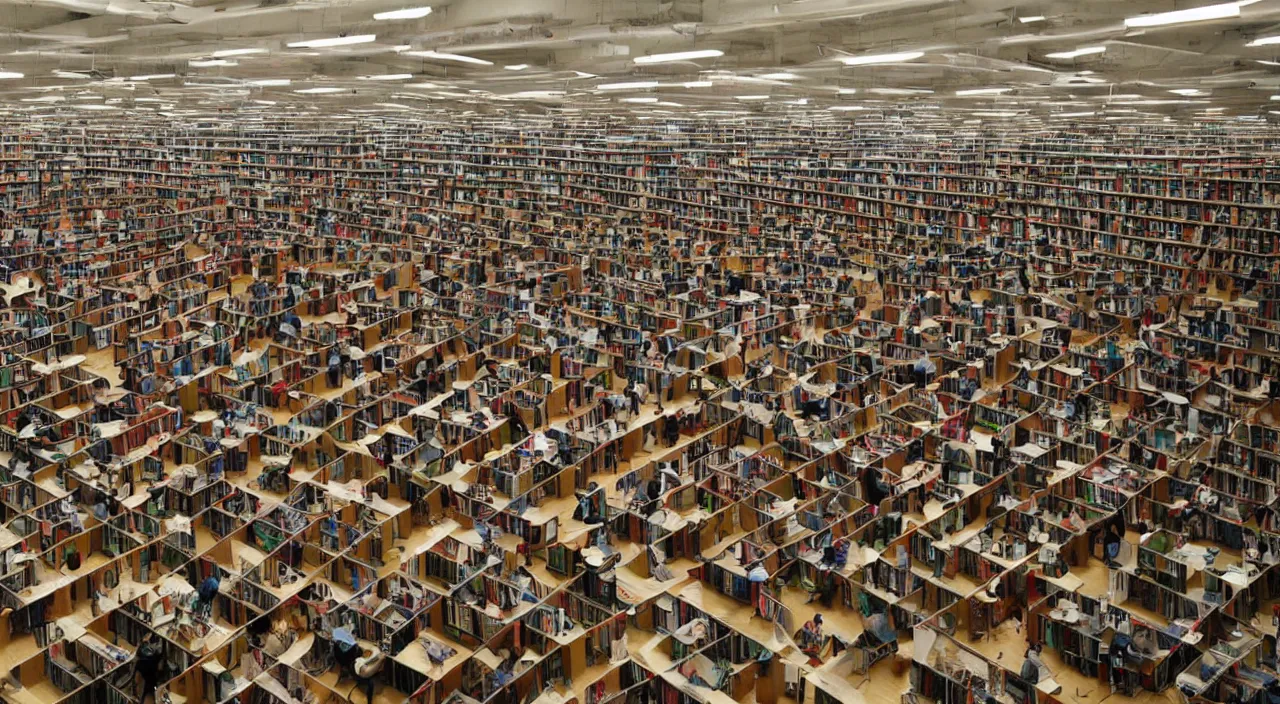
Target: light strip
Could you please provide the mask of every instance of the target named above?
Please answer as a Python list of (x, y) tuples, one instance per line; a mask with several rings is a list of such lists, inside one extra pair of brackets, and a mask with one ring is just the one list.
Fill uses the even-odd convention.
[(973, 89), (957, 90), (955, 95), (960, 96), (970, 96), (993, 95), (1002, 94), (1012, 90), (1011, 88), (1003, 87), (1001, 88), (985, 88)]
[(246, 81), (249, 85), (265, 87), (276, 86), (287, 86), (291, 84), (291, 79), (283, 78), (285, 79), (262, 79)]
[(841, 105), (839, 106), (833, 106), (828, 109), (831, 111), (865, 111), (871, 109), (863, 106), (849, 106)]
[(1126, 18), (1124, 22), (1127, 28), (1153, 27), (1238, 17), (1240, 13), (1240, 7), (1250, 2), (1232, 2), (1189, 9)]
[(913, 60), (924, 56), (924, 52), (917, 51), (903, 52), (884, 54), (844, 57), (839, 60), (847, 66), (868, 65), (890, 63), (899, 63)]
[(413, 19), (418, 19), (426, 16), (432, 13), (432, 8), (427, 5), (422, 7), (412, 8), (376, 13), (373, 15), (373, 19), (381, 21), (390, 20)]
[(651, 64), (709, 58), (714, 58), (723, 56), (724, 52), (720, 50), (709, 49), (707, 50), (699, 50), (680, 52), (659, 54), (637, 57), (633, 61), (638, 64)]
[(316, 87), (314, 88), (300, 89), (293, 92), (300, 94), (327, 94), (345, 92), (345, 89), (338, 87)]
[(1073, 59), (1082, 56), (1105, 53), (1106, 46), (1095, 46), (1093, 47), (1086, 47), (1070, 51), (1050, 53), (1045, 55), (1046, 58), (1055, 59)]
[(704, 88), (713, 87), (714, 83), (711, 81), (692, 81), (681, 84), (686, 88)]
[(1280, 44), (1280, 34), (1267, 37), (1261, 37), (1250, 42), (1245, 46), (1252, 47), (1265, 46), (1277, 44)]
[(1049, 116), (1055, 118), (1063, 118), (1084, 117), (1093, 116), (1097, 113), (1093, 111), (1085, 111), (1081, 112), (1061, 113)]
[(440, 60), (452, 61), (471, 64), (489, 66), (493, 65), (493, 62), (473, 57), (430, 50), (428, 51), (415, 51), (405, 52), (405, 55)]
[(135, 81), (144, 81), (174, 78), (177, 74), (170, 73), (166, 74), (154, 74), (131, 76), (128, 80)]
[(736, 99), (742, 101), (758, 101), (765, 100), (769, 99), (770, 95), (742, 95), (738, 96), (735, 96)]
[(660, 100), (655, 97), (634, 97), (632, 98), (621, 98), (619, 102), (636, 103), (656, 103)]
[(211, 59), (207, 60), (189, 60), (189, 66), (197, 68), (227, 66), (237, 66), (239, 63), (232, 61), (228, 61), (224, 59)]
[(655, 81), (641, 81), (637, 82), (610, 83), (597, 85), (596, 89), (602, 91), (621, 90), (646, 89), (658, 87), (659, 83)]
[(361, 76), (359, 80), (370, 81), (385, 81), (408, 80), (413, 79), (413, 74), (407, 73), (403, 73), (399, 74), (382, 74)]
[(373, 34), (366, 34), (364, 35), (354, 35), (310, 40), (288, 43), (288, 48), (324, 48), (350, 45), (375, 42), (377, 36)]
[(521, 71), (529, 68), (529, 64), (517, 64), (513, 65), (508, 65), (504, 66), (504, 70), (515, 71)]
[(1045, 21), (1047, 18), (1042, 15), (1037, 15), (1033, 16), (1026, 16), (1018, 18), (1019, 22), (1023, 24)]
[(924, 95), (933, 94), (934, 91), (926, 89), (898, 88), (871, 88), (868, 92), (881, 95), (903, 96), (910, 95)]
[(0, 71), (0, 79), (19, 79), (24, 77), (24, 74), (20, 72), (6, 71)]
[(263, 54), (269, 51), (264, 48), (244, 48), (240, 49), (234, 49), (222, 50), (213, 52), (212, 57), (219, 58), (258, 54)]

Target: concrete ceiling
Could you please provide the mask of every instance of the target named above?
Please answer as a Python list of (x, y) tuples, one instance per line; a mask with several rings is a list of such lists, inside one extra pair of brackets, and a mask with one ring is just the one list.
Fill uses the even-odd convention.
[[(0, 104), (35, 114), (114, 109), (172, 113), (254, 108), (280, 114), (294, 111), (512, 114), (568, 112), (588, 116), (660, 119), (758, 114), (829, 119), (895, 113), (946, 121), (1144, 120), (1267, 117), (1280, 103), (1280, 44), (1248, 46), (1256, 40), (1280, 34), (1280, 0), (1247, 0), (1224, 7), (1221, 19), (1143, 27), (1135, 17), (1214, 5), (1203, 0), (1143, 0), (1015, 3), (1008, 0), (192, 0), (186, 3), (133, 0), (9, 0), (0, 3), (0, 77)], [(636, 61), (657, 54), (707, 50), (723, 52), (721, 56), (661, 63)], [(308, 48), (289, 45), (311, 40), (375, 35), (375, 40), (355, 44)], [(431, 13), (417, 18), (376, 20), (374, 14), (426, 6)], [(895, 62), (856, 65), (859, 56), (907, 54)], [(1003, 93), (956, 94), (976, 89), (1005, 89)], [(468, 63), (438, 54), (460, 55), (488, 63)]]

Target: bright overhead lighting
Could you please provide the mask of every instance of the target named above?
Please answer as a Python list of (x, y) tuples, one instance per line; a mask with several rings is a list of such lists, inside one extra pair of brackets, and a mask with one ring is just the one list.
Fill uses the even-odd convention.
[(432, 13), (432, 8), (427, 6), (412, 8), (376, 13), (372, 17), (378, 21), (389, 20), (416, 19), (424, 17)]
[(681, 52), (658, 54), (636, 57), (633, 61), (638, 64), (650, 64), (711, 58), (723, 56), (724, 52), (720, 50), (710, 49), (706, 50), (698, 50)]
[(1018, 18), (1019, 22), (1023, 24), (1045, 21), (1047, 18), (1042, 15), (1036, 15), (1032, 16), (1024, 16)]
[(115, 106), (103, 104), (79, 104), (71, 106), (74, 109), (84, 110), (107, 111), (120, 109)]
[(61, 96), (41, 96), (43, 97), (29, 98), (22, 98), (21, 102), (38, 103), (48, 103), (61, 102), (65, 101), (65, 98)]
[(834, 111), (865, 111), (870, 109), (863, 106), (850, 106), (841, 105), (829, 107), (829, 110)]
[(1096, 114), (1094, 111), (1084, 111), (1080, 112), (1058, 113), (1049, 117), (1060, 118), (1085, 117), (1092, 116)]
[(300, 89), (293, 92), (303, 94), (325, 94), (345, 92), (345, 89), (338, 87), (316, 87), (314, 88)]
[(1199, 96), (1204, 94), (1199, 89), (1191, 88), (1184, 88), (1180, 89), (1172, 89), (1168, 92), (1182, 96)]
[(366, 34), (364, 35), (354, 35), (310, 40), (288, 43), (288, 48), (324, 48), (350, 45), (374, 42), (377, 36), (373, 34)]
[(1265, 60), (1256, 60), (1257, 63), (1265, 65), (1274, 66), (1280, 66), (1280, 62)]
[(16, 79), (23, 78), (24, 74), (20, 72), (6, 71), (0, 71), (0, 79)]
[(504, 70), (515, 71), (521, 71), (529, 68), (529, 64), (516, 64), (512, 65), (508, 65), (504, 66)]
[(174, 78), (176, 74), (170, 73), (166, 74), (154, 74), (131, 76), (128, 80), (135, 81), (140, 81), (159, 80), (163, 79)]
[(838, 94), (843, 95), (852, 95), (858, 92), (856, 88), (838, 88)]
[(1280, 35), (1273, 35), (1275, 36), (1262, 37), (1249, 42), (1246, 46), (1250, 47), (1267, 46), (1269, 45), (1280, 44)]
[(262, 79), (246, 81), (250, 85), (263, 87), (278, 86), (287, 86), (291, 84), (291, 79), (284, 78), (282, 79)]
[(232, 49), (216, 51), (211, 55), (215, 58), (220, 58), (267, 53), (269, 51), (264, 48), (242, 48), (240, 49)]
[(779, 72), (777, 73), (771, 73), (758, 76), (759, 79), (774, 80), (793, 80), (801, 78), (799, 75), (788, 72)]
[(212, 67), (238, 66), (238, 63), (233, 61), (228, 61), (224, 59), (212, 59), (208, 60), (189, 60), (189, 66), (197, 68)]
[(1055, 59), (1073, 59), (1082, 56), (1104, 53), (1106, 50), (1106, 46), (1096, 46), (1092, 47), (1086, 47), (1070, 51), (1050, 53), (1045, 55), (1046, 58)]
[(620, 99), (621, 102), (634, 103), (656, 103), (660, 100), (655, 97), (635, 97), (631, 98), (624, 98)]
[(875, 94), (884, 95), (900, 96), (911, 95), (922, 95), (933, 94), (934, 91), (926, 89), (898, 88), (872, 88), (868, 91)]
[(1126, 18), (1124, 22), (1127, 28), (1153, 27), (1239, 17), (1241, 5), (1250, 4), (1257, 0), (1246, 0), (1242, 2), (1233, 2), (1175, 11), (1144, 15)]
[(597, 85), (596, 89), (601, 91), (622, 90), (645, 89), (658, 87), (659, 83), (655, 81), (641, 81), (637, 82), (610, 83)]
[(409, 80), (413, 78), (413, 74), (405, 73), (399, 74), (382, 74), (361, 76), (359, 80), (372, 81), (386, 81)]
[(770, 95), (742, 95), (738, 96), (735, 96), (736, 99), (742, 101), (756, 101), (765, 100), (769, 99)]
[(451, 53), (439, 52), (432, 50), (427, 51), (416, 51), (406, 52), (406, 55), (431, 59), (451, 61), (480, 65), (489, 66), (493, 65), (493, 62), (473, 57)]
[(711, 81), (693, 81), (689, 82), (686, 82), (681, 85), (686, 88), (704, 88), (711, 87), (715, 84)]
[(91, 75), (83, 73), (60, 70), (54, 70), (52, 74), (56, 77), (70, 79), (92, 79)]
[(924, 56), (924, 52), (916, 51), (903, 52), (884, 54), (843, 57), (839, 60), (848, 66), (867, 65), (889, 63), (899, 63), (913, 60)]
[(993, 117), (1002, 118), (1018, 116), (1020, 113), (1016, 111), (976, 111), (972, 113), (974, 116), (985, 117)]
[(985, 88), (973, 89), (957, 90), (955, 95), (960, 96), (970, 96), (993, 95), (1002, 94), (1013, 90), (1007, 87), (1001, 87), (999, 88)]

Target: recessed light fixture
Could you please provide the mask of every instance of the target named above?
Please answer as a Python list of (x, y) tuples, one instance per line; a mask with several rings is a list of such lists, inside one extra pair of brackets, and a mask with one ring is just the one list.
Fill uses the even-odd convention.
[(638, 64), (651, 64), (680, 61), (693, 60), (708, 58), (714, 58), (723, 56), (724, 52), (720, 50), (709, 49), (707, 50), (697, 50), (681, 52), (658, 54), (636, 57), (633, 61)]
[(842, 57), (840, 61), (846, 65), (850, 66), (882, 64), (887, 63), (899, 63), (909, 61), (920, 58), (924, 56), (924, 52), (916, 51), (871, 55)]
[(1094, 46), (1092, 47), (1085, 47), (1070, 51), (1058, 52), (1050, 53), (1045, 55), (1046, 58), (1055, 59), (1073, 59), (1082, 56), (1105, 53), (1106, 46)]
[(512, 65), (508, 65), (504, 66), (504, 69), (510, 71), (521, 71), (529, 68), (529, 64), (516, 64)]
[(242, 48), (240, 49), (235, 49), (221, 50), (213, 52), (212, 57), (217, 58), (222, 58), (246, 55), (263, 54), (269, 51), (265, 48)]
[(409, 80), (413, 78), (413, 74), (405, 73), (399, 74), (382, 74), (361, 76), (359, 80), (372, 81), (386, 81)]
[(1047, 18), (1042, 15), (1036, 15), (1032, 16), (1024, 16), (1018, 18), (1019, 22), (1023, 24), (1045, 21)]
[(406, 55), (431, 59), (473, 64), (477, 65), (492, 66), (493, 62), (473, 57), (450, 53), (429, 50), (427, 51), (414, 51), (406, 52)]
[(366, 34), (362, 35), (353, 35), (310, 40), (288, 43), (288, 48), (323, 48), (343, 46), (374, 42), (376, 39), (376, 34)]
[(303, 94), (327, 94), (345, 92), (346, 89), (338, 87), (315, 87), (314, 88), (300, 89), (293, 92)]
[(173, 78), (177, 75), (169, 72), (168, 74), (153, 74), (130, 76), (129, 81), (140, 81), (159, 80)]
[(659, 83), (655, 81), (639, 81), (637, 82), (609, 83), (597, 85), (596, 89), (602, 91), (644, 89), (659, 87)]
[(424, 17), (432, 13), (432, 8), (427, 5), (422, 7), (412, 8), (376, 13), (373, 15), (373, 19), (379, 21), (394, 20), (417, 19)]
[(1195, 22), (1232, 18), (1240, 16), (1240, 7), (1250, 4), (1258, 0), (1243, 0), (1243, 1), (1204, 6), (1195, 8), (1139, 16), (1126, 18), (1124, 22), (1127, 28), (1137, 28), (1163, 26)]
[(971, 96), (996, 95), (1006, 93), (1013, 89), (1006, 87), (999, 87), (997, 88), (984, 88), (957, 90), (955, 93), (956, 96)]

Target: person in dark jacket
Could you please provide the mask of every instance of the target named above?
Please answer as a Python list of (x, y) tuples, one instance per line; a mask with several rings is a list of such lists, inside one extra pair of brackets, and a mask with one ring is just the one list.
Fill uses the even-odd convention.
[(345, 628), (336, 628), (333, 633), (334, 639), (334, 655), (340, 671), (340, 677), (350, 676), (365, 692), (368, 704), (372, 704), (374, 693), (374, 683), (371, 677), (362, 677), (357, 671), (357, 661), (363, 654), (362, 650), (349, 630)]
[(140, 676), (142, 680), (142, 689), (139, 698), (140, 704), (145, 704), (149, 694), (153, 703), (156, 701), (155, 692), (165, 668), (165, 663), (162, 651), (154, 634), (148, 634), (139, 648), (135, 664), (135, 675)]

